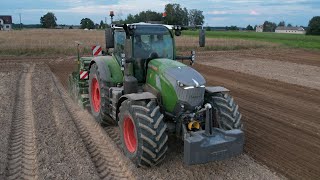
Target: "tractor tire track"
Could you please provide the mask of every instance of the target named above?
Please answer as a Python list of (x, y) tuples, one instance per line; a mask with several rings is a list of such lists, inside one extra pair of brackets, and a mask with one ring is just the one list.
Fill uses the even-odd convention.
[(124, 158), (123, 154), (114, 146), (116, 146), (100, 126), (87, 112), (83, 110), (79, 107), (74, 104), (54, 75), (52, 73), (52, 79), (59, 92), (63, 104), (70, 115), (75, 124), (82, 139), (89, 153), (99, 175), (101, 179), (134, 179), (133, 173), (129, 170), (128, 165), (130, 162)]
[(7, 157), (8, 153), (9, 141), (11, 125), (13, 114), (14, 107), (16, 103), (17, 97), (16, 95), (19, 88), (19, 80), (22, 74), (23, 66), (15, 65), (15, 69), (10, 72), (7, 71), (7, 68), (11, 68), (10, 65), (5, 64), (1, 64), (3, 68), (0, 71), (0, 95), (1, 99), (0, 104), (0, 128), (1, 126), (0, 135), (0, 172), (0, 179), (5, 179), (7, 162), (8, 158)]
[(38, 168), (36, 153), (35, 126), (33, 111), (32, 93), (31, 88), (32, 74), (36, 65), (31, 65), (26, 73), (22, 73), (22, 77), (20, 79), (18, 83), (16, 98), (13, 113), (13, 117), (11, 127), (9, 151), (8, 152), (7, 179), (38, 179), (37, 166)]
[(61, 106), (62, 102), (59, 93), (51, 79), (51, 72), (48, 66), (44, 64), (37, 64), (35, 71), (33, 74), (33, 85), (32, 90), (34, 106), (34, 116), (36, 124), (37, 147), (38, 153), (37, 158), (40, 165), (38, 169), (39, 175), (39, 179), (89, 179), (94, 180), (99, 178), (94, 166), (77, 130), (77, 129), (70, 116), (63, 106)]
[(108, 127), (104, 127), (105, 132), (106, 132), (113, 141), (117, 146), (120, 150), (121, 148), (120, 132), (120, 130), (118, 126), (106, 126)]

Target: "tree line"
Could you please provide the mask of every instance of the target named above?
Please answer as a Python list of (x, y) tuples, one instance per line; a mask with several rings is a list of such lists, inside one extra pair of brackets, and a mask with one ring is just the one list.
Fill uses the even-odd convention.
[[(162, 22), (165, 24), (179, 25), (188, 26), (192, 26), (203, 25), (204, 19), (203, 12), (199, 10), (195, 9), (187, 10), (189, 9), (184, 8), (179, 4), (166, 4), (164, 13), (161, 13), (149, 10), (140, 12), (134, 15), (130, 14), (123, 20), (119, 20), (118, 24), (119, 23), (131, 23), (157, 21)], [(53, 12), (49, 12), (41, 17), (40, 20), (41, 27), (46, 28), (53, 28), (57, 26), (57, 19)], [(306, 30), (308, 35), (320, 35), (320, 16), (314, 16), (309, 22), (308, 26)], [(82, 29), (104, 29), (107, 25), (101, 20), (100, 24), (95, 24), (91, 19), (87, 18), (83, 18), (80, 23)], [(283, 26), (292, 27), (292, 24), (286, 24), (283, 20), (277, 24), (273, 22), (265, 21), (263, 24), (263, 32), (275, 32), (276, 26)], [(256, 30), (256, 26), (247, 25), (246, 30), (251, 31)], [(239, 30), (238, 26), (232, 26), (224, 28), (227, 30)], [(209, 26), (206, 30), (210, 30)]]
[(124, 20), (120, 20), (119, 23), (124, 23), (131, 24), (129, 23), (148, 22), (161, 22), (165, 24), (177, 25), (188, 26), (199, 26), (203, 25), (204, 21), (204, 18), (203, 11), (196, 9), (192, 9), (188, 10), (187, 8), (183, 7), (179, 4), (167, 4), (166, 6), (165, 4), (164, 12), (162, 13), (157, 12), (149, 10), (140, 12), (134, 15), (133, 14), (129, 14)]
[[(136, 14), (128, 14), (126, 18), (118, 20), (116, 23), (122, 24), (126, 23), (128, 24), (142, 22), (160, 22), (164, 24), (178, 25), (187, 26), (201, 26), (204, 22), (204, 18), (203, 11), (196, 9), (192, 9), (188, 10), (187, 8), (183, 7), (179, 4), (172, 3), (174, 4), (166, 4), (164, 8), (164, 12), (162, 13), (149, 10), (140, 12)], [(58, 25), (56, 23), (57, 19), (52, 12), (49, 12), (40, 18), (40, 22), (43, 28), (53, 28)], [(101, 20), (100, 24), (95, 24), (91, 19), (87, 18), (82, 18), (80, 24), (82, 29), (88, 28), (87, 29), (105, 28), (107, 25)]]

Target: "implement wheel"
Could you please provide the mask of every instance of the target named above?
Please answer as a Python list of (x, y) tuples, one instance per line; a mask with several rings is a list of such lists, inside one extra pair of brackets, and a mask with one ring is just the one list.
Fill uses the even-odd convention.
[(92, 114), (98, 123), (106, 125), (114, 125), (116, 121), (112, 119), (108, 114), (107, 109), (109, 101), (108, 87), (106, 82), (100, 77), (100, 73), (97, 65), (93, 64), (91, 67), (89, 77), (89, 97), (91, 110)]
[(165, 158), (168, 147), (167, 144), (168, 136), (166, 130), (167, 127), (163, 120), (164, 116), (160, 113), (160, 109), (156, 102), (152, 100), (148, 102), (146, 101), (134, 101), (126, 100), (121, 104), (119, 116), (119, 123), (121, 139), (122, 148), (126, 156), (130, 159), (138, 166), (148, 166), (146, 167), (154, 166), (158, 164)]

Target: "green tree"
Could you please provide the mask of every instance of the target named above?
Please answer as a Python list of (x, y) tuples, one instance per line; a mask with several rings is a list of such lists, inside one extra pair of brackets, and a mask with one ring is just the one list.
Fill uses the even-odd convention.
[(147, 11), (143, 11), (139, 13), (134, 15), (130, 14), (127, 17), (124, 21), (121, 21), (121, 23), (126, 23), (128, 24), (141, 22), (156, 21), (162, 21), (162, 14), (154, 11), (149, 10)]
[(292, 24), (289, 23), (287, 26), (289, 27), (293, 27)]
[(266, 32), (275, 32), (275, 30), (277, 26), (275, 23), (267, 21), (265, 21), (263, 25), (263, 31)]
[(279, 26), (286, 26), (285, 21), (280, 21), (278, 25)]
[(236, 26), (229, 26), (231, 27), (227, 27), (227, 30), (236, 31), (240, 29)]
[(126, 23), (130, 24), (133, 23), (137, 22), (132, 14), (129, 14), (126, 19), (125, 22)]
[(105, 25), (102, 19), (100, 22), (99, 29), (105, 29)]
[(196, 9), (192, 9), (190, 10), (189, 11), (188, 17), (189, 23), (189, 25), (194, 26), (198, 25), (202, 25), (204, 22), (204, 18), (203, 11), (201, 11)]
[(40, 19), (40, 23), (43, 28), (53, 28), (57, 26), (57, 22), (56, 24), (57, 19), (54, 14), (55, 13), (49, 12), (48, 13), (41, 17)]
[(307, 30), (307, 35), (320, 35), (320, 16), (316, 16), (312, 18), (309, 22)]
[(246, 27), (246, 30), (251, 31), (255, 30), (254, 29), (250, 24)]
[(86, 29), (84, 28), (90, 29), (94, 29), (95, 28), (95, 24), (94, 23), (91, 19), (87, 18), (83, 18), (80, 23), (81, 25), (81, 29)]
[(165, 12), (167, 16), (165, 18), (165, 23), (173, 25), (183, 25), (187, 26), (189, 21), (188, 14), (188, 10), (185, 8), (183, 8), (179, 5), (181, 4), (167, 4), (165, 7)]

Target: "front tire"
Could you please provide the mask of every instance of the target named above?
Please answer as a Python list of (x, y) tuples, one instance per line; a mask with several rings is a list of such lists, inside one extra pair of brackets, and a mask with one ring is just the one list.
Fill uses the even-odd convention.
[(92, 114), (96, 120), (99, 124), (110, 125), (114, 125), (116, 121), (112, 119), (108, 114), (109, 96), (108, 91), (109, 87), (107, 86), (107, 82), (106, 82), (101, 78), (99, 70), (97, 65), (93, 64), (90, 69), (89, 80), (89, 98), (91, 110)]
[(168, 147), (167, 144), (168, 136), (166, 130), (167, 127), (163, 120), (164, 116), (160, 113), (160, 109), (156, 102), (152, 100), (148, 102), (146, 101), (135, 101), (125, 100), (121, 105), (120, 109), (119, 118), (119, 124), (121, 137), (121, 141), (122, 147), (124, 154), (138, 166), (148, 166), (146, 167), (154, 166), (160, 163), (165, 158)]
[(215, 123), (217, 127), (224, 129), (224, 130), (241, 129), (243, 128), (243, 126), (241, 118), (242, 116), (238, 109), (239, 107), (235, 102), (232, 96), (231, 96), (227, 93), (215, 93), (207, 97), (208, 101), (212, 106), (214, 111), (212, 112), (215, 113), (212, 117), (216, 117), (217, 122)]

